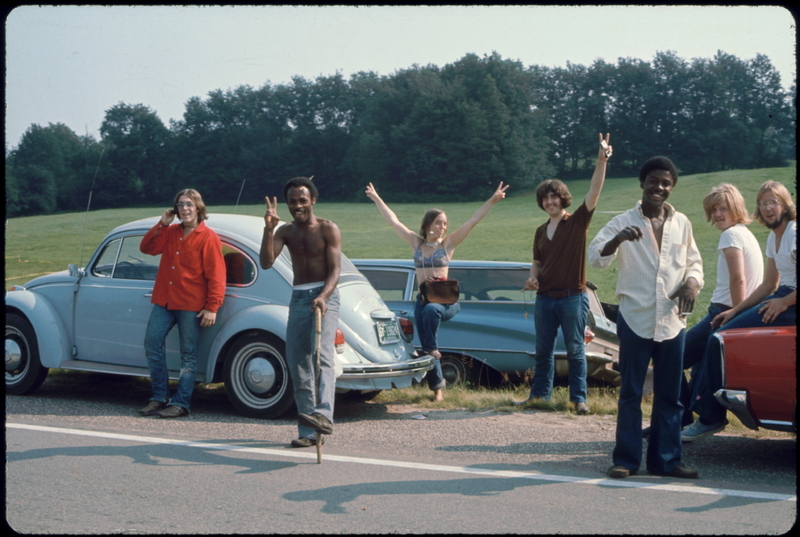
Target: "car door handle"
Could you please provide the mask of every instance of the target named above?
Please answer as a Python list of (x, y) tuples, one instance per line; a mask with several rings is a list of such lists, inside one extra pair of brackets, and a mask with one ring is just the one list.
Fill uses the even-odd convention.
[(143, 296), (145, 297), (149, 297), (148, 298), (153, 296), (152, 292), (151, 293), (147, 293)]

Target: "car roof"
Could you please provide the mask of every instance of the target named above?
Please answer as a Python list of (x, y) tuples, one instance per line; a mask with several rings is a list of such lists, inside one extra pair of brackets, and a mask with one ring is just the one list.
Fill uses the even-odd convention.
[[(213, 213), (208, 215), (207, 225), (215, 231), (227, 237), (250, 243), (255, 250), (259, 251), (264, 226), (263, 219), (256, 216)], [(150, 217), (123, 224), (113, 229), (111, 233), (123, 232), (137, 230), (148, 230), (156, 224), (160, 217)]]
[[(449, 265), (450, 268), (473, 268), (496, 269), (518, 269), (520, 268), (529, 269), (531, 264), (522, 262), (496, 261), (468, 260), (450, 260)], [(408, 258), (404, 259), (350, 259), (357, 267), (383, 267), (406, 268), (415, 268), (413, 260)]]

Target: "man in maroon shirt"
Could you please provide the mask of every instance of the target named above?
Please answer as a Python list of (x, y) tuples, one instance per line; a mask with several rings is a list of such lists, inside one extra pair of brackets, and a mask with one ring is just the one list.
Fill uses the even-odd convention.
[[(145, 254), (154, 255), (162, 254), (151, 301), (154, 305), (147, 328), (144, 345), (152, 384), (153, 395), (148, 405), (137, 412), (142, 415), (157, 415), (163, 418), (174, 418), (188, 415), (196, 377), (197, 353), (200, 329), (212, 326), (216, 320), (216, 314), (224, 299), (226, 275), (220, 240), (214, 231), (206, 226), (207, 212), (200, 194), (194, 189), (185, 189), (177, 194), (173, 208), (166, 210), (159, 221), (143, 238), (139, 249)], [(177, 324), (180, 337), (181, 369), (176, 393), (169, 399), (168, 394), (169, 376), (166, 363), (165, 342), (168, 333)], [(176, 215), (181, 222), (170, 226)]]
[(587, 232), (604, 183), (607, 162), (612, 152), (607, 133), (604, 139), (601, 133), (596, 166), (586, 198), (573, 215), (566, 212), (573, 198), (565, 184), (557, 180), (548, 180), (541, 183), (536, 191), (538, 204), (550, 218), (536, 230), (533, 249), (533, 261), (525, 289), (538, 291), (534, 312), (534, 321), (536, 332), (536, 362), (530, 398), (550, 399), (554, 380), (554, 348), (559, 326), (564, 336), (569, 367), (569, 381), (570, 399), (575, 405), (578, 414), (586, 414), (587, 370), (584, 346), (584, 334), (589, 308), (585, 276)]

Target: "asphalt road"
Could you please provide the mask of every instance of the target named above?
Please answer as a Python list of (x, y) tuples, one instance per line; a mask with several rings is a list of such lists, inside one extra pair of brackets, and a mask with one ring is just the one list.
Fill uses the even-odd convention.
[(150, 388), (147, 380), (82, 373), (52, 375), (33, 396), (6, 397), (6, 514), (9, 525), (19, 533), (79, 533), (128, 534), (332, 533), (721, 534), (780, 534), (789, 531), (796, 521), (796, 437), (751, 439), (726, 433), (684, 447), (684, 462), (700, 470), (701, 480), (679, 480), (642, 474), (622, 481), (605, 478), (613, 446), (614, 422), (610, 416), (566, 416), (558, 413), (530, 411), (507, 414), (440, 411), (371, 403), (337, 402), (335, 430), (323, 448), (323, 464), (317, 464), (315, 448), (291, 449), (287, 443), (297, 435), (294, 418), (263, 422), (239, 416), (221, 390), (199, 390), (190, 417), (171, 421), (139, 417), (134, 411), (146, 403)]

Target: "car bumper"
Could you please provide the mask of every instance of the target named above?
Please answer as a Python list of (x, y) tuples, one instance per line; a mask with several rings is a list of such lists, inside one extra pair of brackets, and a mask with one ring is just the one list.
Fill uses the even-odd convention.
[(773, 420), (756, 420), (752, 415), (749, 409), (747, 392), (742, 390), (720, 389), (714, 395), (717, 401), (724, 407), (729, 410), (746, 426), (751, 429), (756, 430), (760, 427), (768, 429), (790, 432), (796, 432), (796, 425), (792, 422)]
[(433, 358), (429, 356), (411, 360), (407, 362), (401, 362), (389, 364), (346, 364), (342, 365), (343, 373), (336, 379), (336, 388), (359, 390), (383, 390), (408, 387), (415, 383), (420, 383), (426, 372), (433, 368), (434, 362)]

